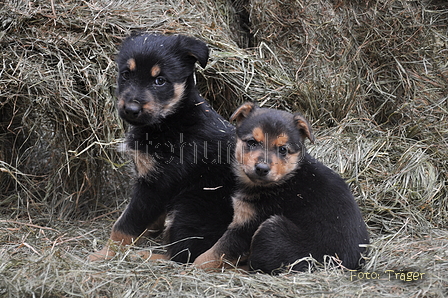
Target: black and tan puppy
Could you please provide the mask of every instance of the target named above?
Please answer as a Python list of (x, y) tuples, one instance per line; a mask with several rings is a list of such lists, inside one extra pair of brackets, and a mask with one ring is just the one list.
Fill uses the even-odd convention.
[[(129, 245), (146, 233), (162, 230), (166, 215), (170, 216), (170, 223), (165, 231), (169, 245), (167, 255), (154, 255), (153, 258), (164, 258), (182, 262), (192, 261), (199, 255), (211, 247), (225, 231), (232, 218), (233, 211), (231, 199), (234, 183), (230, 160), (233, 153), (234, 128), (211, 108), (198, 93), (194, 80), (194, 70), (196, 61), (203, 67), (207, 64), (209, 51), (204, 43), (193, 38), (179, 35), (173, 36), (140, 34), (128, 37), (123, 43), (117, 58), (119, 71), (117, 92), (119, 116), (132, 125), (125, 139), (126, 150), (133, 158), (137, 175), (130, 203), (114, 225), (110, 237), (111, 242), (121, 245)], [(90, 260), (109, 258), (115, 254), (110, 243), (100, 251), (90, 255)]]
[(194, 265), (204, 268), (215, 268), (223, 265), (224, 261), (232, 263), (248, 260), (251, 269), (276, 274), (289, 265), (293, 265), (292, 270), (304, 270), (308, 265), (305, 261), (295, 262), (303, 258), (311, 256), (319, 261), (323, 261), (325, 255), (336, 256), (346, 268), (354, 269), (359, 267), (363, 245), (369, 242), (368, 234), (359, 209), (347, 185), (341, 177), (306, 153), (304, 143), (305, 139), (314, 140), (310, 125), (300, 114), (293, 114), (283, 111), (261, 108), (249, 103), (240, 107), (231, 118), (237, 122), (237, 136), (234, 170), (237, 176), (237, 190), (233, 197), (234, 215), (233, 220), (224, 234), (212, 248), (197, 258)]

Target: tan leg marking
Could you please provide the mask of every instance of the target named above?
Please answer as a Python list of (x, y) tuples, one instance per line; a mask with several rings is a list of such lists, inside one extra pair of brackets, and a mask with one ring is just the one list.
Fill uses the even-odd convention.
[(140, 251), (136, 254), (141, 258), (147, 260), (152, 260), (150, 261), (157, 260), (168, 260), (170, 259), (168, 255), (162, 254), (157, 254), (153, 253), (150, 251)]
[(124, 246), (132, 244), (134, 242), (135, 238), (129, 235), (114, 231), (111, 232), (110, 238), (105, 246), (99, 251), (93, 253), (88, 256), (88, 261), (106, 260), (110, 259), (115, 256), (117, 250), (120, 250), (124, 248)]
[[(235, 268), (240, 261), (244, 261), (248, 258), (244, 258), (236, 260), (230, 260), (225, 258), (225, 254), (221, 254), (217, 252), (216, 247), (218, 244), (217, 242), (214, 246), (196, 258), (196, 259), (192, 265), (196, 267), (202, 269), (206, 269)], [(243, 266), (237, 266), (242, 269), (247, 268)]]
[[(126, 246), (138, 243), (140, 238), (145, 236), (149, 236), (156, 235), (163, 231), (164, 223), (165, 223), (166, 213), (163, 213), (153, 224), (149, 225), (146, 231), (140, 236), (135, 238), (135, 237), (116, 231), (112, 230), (108, 243), (99, 251), (95, 252), (88, 256), (88, 261), (106, 260), (110, 259), (115, 256), (117, 250), (124, 250)], [(153, 254), (150, 252), (141, 252), (141, 257), (145, 259), (155, 260), (158, 259), (163, 259), (168, 260), (170, 256), (159, 254)]]
[(193, 264), (195, 267), (203, 269), (215, 269), (223, 267), (224, 263), (223, 258), (224, 260), (224, 255), (221, 255), (216, 252), (216, 247), (218, 243), (217, 242), (214, 246), (196, 258), (196, 259)]
[(93, 253), (88, 256), (88, 261), (92, 262), (97, 261), (104, 260), (108, 260), (115, 256), (115, 251), (111, 249), (112, 248), (108, 245), (105, 245), (102, 250)]

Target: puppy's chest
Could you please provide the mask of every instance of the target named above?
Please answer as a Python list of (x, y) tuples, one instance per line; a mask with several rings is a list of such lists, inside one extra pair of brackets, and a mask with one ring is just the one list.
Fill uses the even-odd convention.
[(204, 139), (192, 138), (181, 133), (176, 136), (169, 138), (159, 135), (152, 136), (148, 134), (140, 138), (127, 138), (127, 150), (134, 162), (138, 176), (147, 176), (164, 170), (168, 170), (172, 169), (179, 173), (186, 172), (190, 169), (201, 167), (205, 165), (225, 164), (229, 164), (228, 157), (231, 146), (224, 141), (216, 141), (212, 139)]
[(303, 196), (299, 189), (289, 187), (284, 185), (283, 187), (278, 187), (274, 190), (267, 191), (261, 192), (254, 196), (253, 194), (249, 195), (243, 195), (247, 201), (251, 202), (258, 211), (267, 215), (281, 214), (286, 215), (297, 210), (306, 208), (309, 204), (307, 196)]

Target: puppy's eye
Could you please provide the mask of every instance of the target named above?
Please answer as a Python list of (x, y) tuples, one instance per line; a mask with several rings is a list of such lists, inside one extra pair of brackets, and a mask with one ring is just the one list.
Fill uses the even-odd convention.
[(258, 145), (259, 143), (256, 141), (252, 139), (251, 139), (247, 141), (246, 142), (247, 146), (250, 148), (252, 148)]
[(160, 76), (155, 79), (154, 84), (158, 86), (162, 86), (166, 83), (166, 79), (163, 77)]
[(121, 72), (121, 78), (124, 80), (128, 80), (130, 78), (130, 74), (129, 70), (125, 70)]
[(288, 152), (288, 150), (286, 146), (282, 146), (278, 147), (278, 150), (279, 154), (285, 156)]

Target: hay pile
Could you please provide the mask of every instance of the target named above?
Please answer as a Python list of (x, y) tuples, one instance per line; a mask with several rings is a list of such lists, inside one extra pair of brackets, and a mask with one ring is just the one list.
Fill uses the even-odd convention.
[[(195, 268), (166, 261), (152, 262), (131, 259), (126, 252), (107, 262), (88, 263), (85, 258), (95, 245), (93, 234), (99, 231), (92, 228), (104, 229), (111, 226), (76, 222), (54, 222), (51, 228), (20, 222), (11, 222), (6, 223), (0, 222), (2, 226), (0, 237), (0, 297), (4, 298), (21, 297), (114, 297), (118, 298), (127, 297), (236, 297), (363, 297), (446, 297), (448, 282), (447, 274), (448, 266), (448, 252), (447, 232), (435, 232), (429, 237), (424, 237), (417, 240), (399, 233), (389, 236), (382, 236), (375, 239), (375, 250), (365, 268), (365, 273), (376, 273), (379, 278), (367, 280), (356, 277), (360, 273), (322, 267), (314, 272), (292, 273), (273, 276), (262, 274), (253, 274), (232, 270), (221, 272), (206, 272)], [(424, 273), (423, 279), (412, 281), (403, 281), (395, 275), (404, 271)], [(390, 277), (386, 270), (393, 270)], [(104, 230), (103, 237), (107, 236)]]
[[(96, 245), (96, 239), (105, 239), (110, 226), (128, 199), (131, 180), (129, 160), (116, 151), (126, 128), (116, 114), (114, 92), (116, 69), (114, 59), (120, 40), (134, 30), (189, 34), (204, 40), (211, 47), (211, 58), (207, 67), (199, 70), (197, 78), (200, 91), (220, 113), (227, 117), (243, 100), (255, 101), (264, 106), (304, 112), (312, 122), (317, 136), (317, 144), (308, 148), (312, 153), (342, 175), (349, 182), (373, 236), (373, 248), (366, 270), (414, 265), (432, 276), (428, 284), (413, 284), (413, 295), (443, 296), (442, 285), (447, 285), (445, 232), (433, 228), (445, 228), (448, 222), (448, 99), (448, 5), (443, 1), (370, 0), (366, 1), (303, 0), (133, 1), (126, 0), (20, 1), (7, 0), (0, 5), (0, 228), (0, 273), (7, 278), (0, 282), (0, 297), (10, 292), (54, 297), (72, 295), (122, 297), (139, 287), (150, 284), (130, 262), (95, 265), (84, 264), (83, 258)], [(181, 266), (144, 264), (158, 282), (151, 285), (151, 290), (165, 284), (170, 296), (186, 288), (192, 296), (207, 289), (205, 296), (236, 296), (240, 295), (291, 296), (306, 293), (334, 294), (343, 291), (350, 295), (383, 286), (377, 293), (406, 297), (406, 291), (396, 293), (384, 283), (347, 283), (346, 274), (324, 270), (318, 274), (300, 275), (302, 292), (295, 287), (296, 277), (245, 276), (232, 273), (208, 275)], [(35, 275), (51, 283), (50, 287), (36, 281), (11, 282), (27, 272), (39, 272)], [(103, 289), (108, 282), (118, 288), (115, 293)], [(174, 271), (177, 284), (170, 284), (170, 271)], [(68, 220), (77, 222), (64, 234)], [(112, 269), (111, 280), (101, 273)], [(243, 287), (249, 280), (255, 284), (248, 289)], [(132, 270), (137, 279), (126, 277)], [(396, 251), (411, 252), (400, 257)]]

